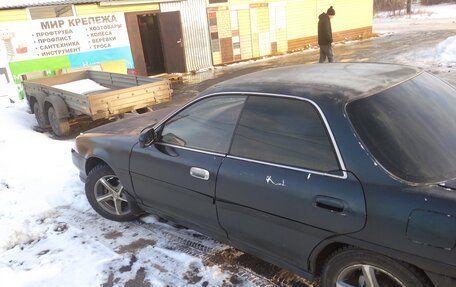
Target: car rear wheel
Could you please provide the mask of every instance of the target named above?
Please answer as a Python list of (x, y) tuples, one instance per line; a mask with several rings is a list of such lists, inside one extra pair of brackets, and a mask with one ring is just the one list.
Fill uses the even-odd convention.
[(324, 287), (428, 287), (430, 286), (422, 274), (414, 267), (379, 254), (370, 251), (351, 248), (345, 248), (339, 250), (333, 254), (325, 264), (321, 276), (321, 286)]
[(110, 167), (104, 164), (100, 164), (95, 167), (89, 172), (85, 186), (86, 195), (89, 202), (96, 212), (108, 219), (116, 221), (130, 221), (136, 219), (141, 213), (140, 209), (133, 198), (127, 193), (119, 179), (115, 174)]

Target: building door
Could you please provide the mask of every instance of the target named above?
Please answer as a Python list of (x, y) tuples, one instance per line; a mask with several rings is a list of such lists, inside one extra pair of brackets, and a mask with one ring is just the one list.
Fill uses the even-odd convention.
[(159, 29), (158, 22), (158, 14), (147, 14), (143, 15), (138, 15), (138, 23), (141, 37), (141, 41), (143, 49), (144, 58), (146, 69), (148, 75), (165, 73), (164, 59), (162, 47), (162, 42)]
[(170, 12), (161, 13), (157, 14), (158, 18), (160, 32), (162, 43), (164, 62), (165, 69), (167, 73), (182, 72), (186, 72), (186, 64), (184, 48), (183, 41), (183, 34), (182, 29), (180, 11), (174, 11)]
[(126, 24), (130, 43), (130, 48), (132, 53), (134, 64), (134, 70), (128, 73), (133, 73), (137, 75), (144, 76), (148, 76), (144, 53), (142, 42), (141, 33), (139, 26), (138, 16), (145, 15), (153, 13), (153, 11), (144, 11), (142, 12), (133, 12), (125, 13)]
[(186, 72), (186, 65), (183, 41), (183, 34), (180, 15), (179, 11), (159, 13), (155, 11), (146, 11), (142, 12), (135, 12), (125, 13), (126, 21), (135, 68), (135, 74), (145, 76), (163, 73)]

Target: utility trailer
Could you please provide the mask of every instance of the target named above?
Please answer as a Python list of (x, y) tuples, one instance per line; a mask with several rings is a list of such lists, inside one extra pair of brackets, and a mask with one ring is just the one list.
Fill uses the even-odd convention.
[(56, 76), (23, 81), (24, 90), (30, 107), (35, 116), (39, 126), (44, 129), (50, 128), (59, 137), (70, 135), (70, 120), (76, 120), (89, 117), (93, 120), (106, 119), (120, 117), (125, 113), (134, 111), (143, 112), (153, 105), (170, 100), (172, 93), (169, 80), (163, 79), (96, 71), (81, 71)]

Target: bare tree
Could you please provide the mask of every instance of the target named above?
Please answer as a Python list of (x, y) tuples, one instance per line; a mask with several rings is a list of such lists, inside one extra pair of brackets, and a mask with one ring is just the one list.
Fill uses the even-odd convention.
[(395, 15), (403, 9), (405, 8), (406, 0), (374, 0), (374, 12), (378, 12), (387, 11), (393, 13), (393, 15)]

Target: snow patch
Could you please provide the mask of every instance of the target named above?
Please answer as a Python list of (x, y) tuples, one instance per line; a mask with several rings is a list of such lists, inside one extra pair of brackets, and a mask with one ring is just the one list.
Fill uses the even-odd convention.
[(74, 93), (81, 94), (88, 94), (90, 93), (104, 91), (109, 90), (109, 88), (105, 87), (90, 79), (85, 79), (81, 80), (70, 82), (63, 84), (55, 85), (52, 87), (59, 89)]
[(436, 55), (435, 57), (437, 58), (438, 62), (444, 65), (449, 65), (456, 64), (456, 36), (453, 36), (448, 38), (439, 44), (436, 48)]
[[(1, 286), (27, 287), (88, 286), (132, 286), (153, 284), (151, 286), (185, 286), (189, 285), (202, 286), (221, 286), (233, 275), (228, 271), (222, 271), (218, 266), (206, 267), (200, 258), (184, 253), (174, 245), (197, 239), (193, 230), (175, 228), (152, 215), (143, 218), (141, 223), (120, 223), (107, 220), (96, 214), (85, 198), (84, 185), (79, 179), (78, 171), (73, 165), (70, 152), (75, 139), (63, 140), (52, 139), (47, 132), (42, 133), (35, 131), (37, 124), (25, 101), (14, 103), (7, 98), (0, 101), (0, 268)], [(172, 232), (179, 232), (183, 239), (173, 243)], [(206, 246), (214, 246), (218, 243), (208, 239), (200, 239)]]
[(3, 253), (0, 257), (0, 274), (4, 286), (96, 286), (95, 282), (101, 281), (103, 267), (108, 263), (118, 257), (118, 255), (98, 242), (92, 242), (79, 230), (70, 227), (68, 230), (60, 231), (57, 229), (46, 232), (46, 236), (32, 244), (14, 248)]
[(396, 58), (398, 63), (414, 63), (414, 65), (419, 66), (428, 70), (433, 70), (434, 72), (437, 67), (441, 70), (448, 72), (453, 71), (456, 67), (456, 36), (451, 36), (446, 39), (438, 44), (434, 47), (429, 49), (414, 50), (399, 55), (398, 54)]
[(375, 15), (375, 22), (387, 22), (396, 20), (400, 19), (404, 20), (411, 19), (431, 19), (454, 18), (455, 16), (456, 4), (450, 4), (428, 5), (412, 4), (412, 14), (410, 15), (406, 14), (405, 10), (398, 11), (395, 15), (390, 11), (384, 12), (380, 12)]
[(408, 15), (403, 12), (399, 15), (394, 16), (389, 12), (378, 13), (375, 17), (373, 23), (373, 29), (375, 33), (385, 34), (390, 33), (408, 33), (412, 31), (426, 31), (449, 30), (456, 29), (456, 20), (454, 15), (456, 15), (456, 4), (446, 4), (427, 6), (416, 4), (412, 6), (412, 14)]

